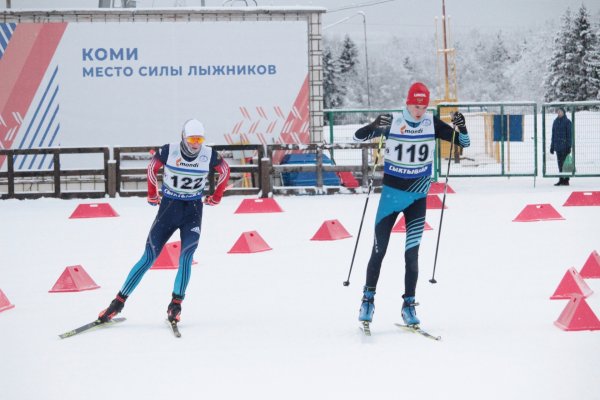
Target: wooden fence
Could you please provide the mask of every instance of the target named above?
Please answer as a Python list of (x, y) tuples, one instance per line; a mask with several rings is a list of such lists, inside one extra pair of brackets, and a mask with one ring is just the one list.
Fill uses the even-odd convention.
[[(102, 197), (109, 192), (110, 184), (108, 179), (109, 167), (109, 147), (90, 147), (88, 148), (55, 148), (12, 150), (0, 150), (0, 158), (6, 157), (7, 172), (0, 172), (0, 199), (11, 198), (35, 198), (44, 197), (73, 198)], [(61, 155), (74, 154), (95, 154), (102, 154), (102, 165), (96, 168), (78, 169), (61, 169)], [(39, 170), (33, 171), (15, 170), (15, 158), (19, 156), (30, 156), (35, 157), (40, 156), (52, 155), (52, 160), (48, 170)], [(17, 192), (17, 187), (22, 189)], [(78, 187), (75, 191), (73, 186)], [(2, 191), (3, 186), (7, 189)]]
[[(151, 156), (159, 148), (152, 146), (140, 146), (136, 147), (116, 147), (111, 150), (107, 147), (30, 149), (26, 150), (0, 150), (0, 160), (5, 157), (6, 170), (0, 173), (0, 199), (16, 198), (21, 199), (45, 197), (70, 198), (93, 198), (123, 196), (145, 196), (147, 192), (146, 169)], [(367, 187), (371, 169), (369, 165), (369, 155), (377, 147), (374, 143), (349, 144), (267, 145), (217, 145), (212, 147), (225, 157), (245, 161), (240, 164), (230, 165), (232, 176), (232, 182), (225, 195), (256, 195), (260, 197), (268, 197), (274, 194), (294, 194), (298, 193), (319, 194), (360, 191)], [(102, 164), (95, 168), (75, 169), (61, 168), (61, 156), (73, 154), (86, 155), (96, 154), (102, 158)], [(361, 151), (361, 165), (335, 165), (323, 163), (323, 152), (331, 152), (337, 149)], [(351, 172), (360, 179), (361, 187), (352, 189), (324, 185), (323, 174), (327, 172)], [(15, 168), (15, 159), (20, 156), (52, 155), (52, 160), (47, 170), (26, 171)], [(282, 174), (292, 172), (313, 172), (316, 177), (316, 184), (309, 186), (285, 186), (280, 178)], [(284, 153), (315, 153), (315, 163), (307, 164), (273, 164), (274, 155), (278, 157)], [(215, 173), (211, 171), (206, 192), (213, 192), (216, 180)], [(236, 186), (240, 179), (244, 179), (244, 185)]]

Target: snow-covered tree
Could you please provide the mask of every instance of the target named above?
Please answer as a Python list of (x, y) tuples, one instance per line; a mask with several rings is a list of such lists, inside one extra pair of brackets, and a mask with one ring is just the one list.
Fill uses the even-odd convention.
[(596, 36), (596, 44), (592, 50), (585, 56), (584, 63), (587, 71), (588, 77), (588, 88), (587, 92), (588, 96), (588, 100), (600, 100), (600, 31)]
[(578, 93), (577, 100), (595, 100), (600, 92), (600, 49), (598, 41), (598, 37), (591, 24), (590, 17), (588, 12), (584, 5), (582, 5), (577, 16), (574, 21), (574, 35), (577, 39), (577, 50), (576, 55), (580, 60), (578, 77), (580, 85), (578, 89)]
[(471, 48), (467, 42), (460, 41), (457, 45), (457, 63), (458, 75), (459, 97), (477, 101), (491, 101), (510, 100), (512, 91), (512, 86), (505, 74), (511, 59), (500, 31), (495, 36), (483, 35), (475, 30), (471, 35), (479, 38)]
[(343, 40), (338, 61), (340, 73), (340, 93), (343, 93), (345, 97), (345, 104), (351, 107), (361, 106), (365, 106), (366, 102), (361, 101), (366, 92), (365, 85), (358, 72), (358, 68), (360, 64), (358, 57), (359, 53), (356, 45), (347, 34)]
[(550, 61), (548, 73), (545, 80), (546, 93), (545, 100), (550, 101), (583, 101), (596, 99), (600, 90), (600, 74), (599, 69), (600, 56), (598, 52), (598, 38), (591, 25), (589, 13), (583, 4), (574, 18), (569, 9), (564, 13), (562, 29), (558, 32), (555, 42), (554, 52)]
[[(501, 101), (516, 100), (551, 101), (600, 100), (600, 14), (590, 17), (583, 6), (575, 16), (567, 9), (561, 17), (558, 28), (555, 21), (540, 21), (523, 29), (498, 32), (487, 31), (482, 28), (454, 34), (452, 46), (456, 49), (456, 62), (459, 101)], [(408, 86), (415, 81), (423, 81), (430, 89), (433, 99), (440, 99), (444, 93), (443, 80), (444, 68), (436, 51), (435, 36), (420, 36), (411, 37), (393, 37), (385, 41), (369, 42), (370, 105), (374, 108), (394, 108), (403, 106)], [(339, 83), (334, 90), (340, 95), (337, 107), (358, 108), (367, 107), (366, 69), (362, 47), (357, 47), (349, 37), (340, 36), (334, 41), (328, 38), (331, 60), (339, 61)], [(328, 86), (326, 95), (332, 92)]]
[(544, 72), (547, 70), (548, 55), (552, 53), (552, 41), (547, 39), (553, 35), (552, 28), (545, 24), (542, 26), (528, 29), (521, 32), (514, 32), (519, 39), (515, 46), (518, 50), (513, 58), (513, 62), (508, 66), (506, 74), (511, 83), (512, 89), (512, 94), (511, 99), (517, 101), (529, 101), (533, 100), (537, 102), (541, 101), (544, 97), (545, 90), (542, 84)]
[(401, 65), (396, 64), (390, 59), (386, 57), (377, 58), (371, 63), (370, 75), (371, 91), (371, 106), (375, 108), (398, 108), (402, 107), (408, 86), (408, 81)]
[(512, 95), (512, 85), (506, 74), (507, 68), (511, 62), (511, 57), (507, 49), (501, 32), (498, 32), (495, 39), (492, 43), (491, 47), (486, 55), (485, 64), (485, 72), (491, 85), (492, 91), (490, 94), (490, 100), (510, 100)]
[[(377, 108), (399, 108), (403, 107), (409, 86), (416, 81), (421, 81), (428, 85), (432, 93), (432, 98), (435, 98), (436, 77), (435, 72), (434, 45), (431, 39), (415, 38), (407, 41), (406, 38), (393, 37), (387, 41), (370, 45), (369, 53), (374, 55), (370, 60), (371, 106)], [(432, 51), (421, 51), (428, 48)]]
[(413, 73), (415, 72), (417, 68), (416, 67), (409, 56), (405, 56), (402, 62), (403, 67), (405, 68), (407, 72)]
[(339, 57), (340, 73), (343, 75), (347, 75), (356, 74), (356, 67), (359, 62), (358, 59), (358, 50), (356, 45), (347, 34), (343, 41), (341, 53)]
[[(459, 99), (465, 99), (469, 101), (481, 101), (481, 83), (482, 66), (479, 60), (483, 57), (482, 55), (485, 51), (485, 46), (480, 40), (474, 41), (470, 38), (481, 38), (481, 33), (477, 30), (473, 30), (465, 36), (465, 40), (459, 37), (455, 43), (458, 86), (458, 93)], [(441, 93), (443, 93), (444, 88), (440, 88)], [(438, 71), (439, 74), (444, 71)]]
[(575, 76), (575, 69), (571, 61), (575, 58), (575, 50), (576, 46), (573, 34), (573, 20), (570, 9), (567, 9), (562, 18), (562, 26), (560, 30), (557, 34), (554, 41), (554, 50), (548, 68), (548, 72), (545, 79), (545, 86), (546, 90), (545, 101), (574, 101), (576, 90), (577, 85), (572, 77)]
[(343, 105), (343, 98), (338, 90), (340, 81), (338, 61), (333, 55), (331, 47), (325, 45), (323, 57), (323, 79), (324, 101), (324, 106), (326, 109), (339, 108)]
[(589, 65), (588, 58), (596, 46), (596, 36), (591, 27), (589, 14), (583, 3), (573, 23), (573, 36), (575, 40), (576, 47), (573, 61), (576, 73), (575, 77), (575, 101), (583, 101), (591, 99), (595, 99), (598, 92), (597, 86), (591, 84), (589, 77)]

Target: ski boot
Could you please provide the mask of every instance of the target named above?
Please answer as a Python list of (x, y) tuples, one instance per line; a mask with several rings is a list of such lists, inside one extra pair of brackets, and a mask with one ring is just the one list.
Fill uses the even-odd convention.
[(108, 308), (104, 310), (99, 314), (98, 318), (101, 322), (105, 323), (109, 321), (123, 310), (125, 302), (128, 296), (124, 296), (120, 291), (115, 298), (111, 302)]
[(367, 287), (365, 285), (363, 293), (362, 301), (359, 314), (359, 321), (372, 322), (372, 318), (374, 313), (374, 302), (375, 288)]
[(375, 306), (374, 305), (374, 296), (376, 292), (374, 287), (366, 287), (365, 285), (363, 292), (363, 296), (358, 318), (362, 325), (362, 329), (367, 336), (370, 336), (370, 324), (372, 321)]
[(168, 306), (167, 313), (167, 318), (170, 323), (178, 323), (180, 320), (181, 308), (181, 304), (184, 298), (173, 293), (171, 302)]
[(403, 296), (404, 300), (401, 312), (404, 323), (408, 326), (417, 326), (421, 323), (416, 314), (415, 307), (419, 304), (415, 302), (415, 296)]

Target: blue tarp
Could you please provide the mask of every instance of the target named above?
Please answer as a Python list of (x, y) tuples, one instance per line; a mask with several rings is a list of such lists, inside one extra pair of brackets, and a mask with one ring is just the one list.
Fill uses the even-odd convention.
[[(316, 186), (316, 172), (287, 172), (282, 174), (283, 186)], [(281, 164), (316, 164), (316, 153), (303, 153), (301, 154), (287, 154), (282, 160)], [(323, 185), (330, 186), (340, 186), (340, 181), (335, 172), (323, 172)], [(332, 164), (330, 158), (323, 154), (323, 164)]]

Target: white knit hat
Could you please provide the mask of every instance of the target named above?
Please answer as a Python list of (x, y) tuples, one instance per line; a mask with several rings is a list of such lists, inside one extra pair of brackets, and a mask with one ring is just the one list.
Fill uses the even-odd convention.
[(190, 119), (184, 123), (182, 133), (182, 137), (185, 138), (192, 136), (200, 136), (205, 137), (205, 130), (204, 126), (201, 122), (196, 119)]
[(204, 125), (199, 120), (195, 119), (190, 119), (184, 123), (182, 131), (181, 149), (186, 156), (191, 157), (196, 157), (200, 150), (200, 147), (195, 149), (191, 147), (185, 138), (197, 136), (205, 137), (205, 132)]

